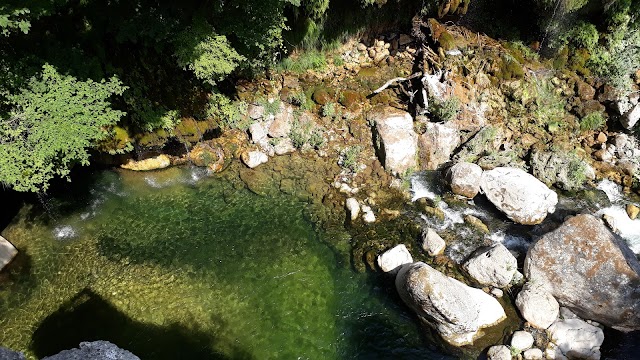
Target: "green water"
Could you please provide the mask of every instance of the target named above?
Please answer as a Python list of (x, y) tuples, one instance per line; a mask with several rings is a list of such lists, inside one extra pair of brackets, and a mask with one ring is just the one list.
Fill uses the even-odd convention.
[(33, 359), (78, 346), (78, 342), (100, 339), (111, 341), (145, 359), (438, 359), (445, 357), (430, 348), (414, 318), (401, 304), (391, 285), (373, 275), (358, 274), (325, 244), (350, 241), (346, 235), (338, 231), (322, 234), (307, 219), (304, 204), (291, 197), (260, 197), (223, 179), (209, 178), (197, 179), (190, 169), (173, 169), (147, 174), (105, 171), (74, 183), (74, 189), (45, 202), (45, 211), (38, 205), (26, 205), (3, 233), (22, 253), (0, 280), (0, 345), (24, 352)]

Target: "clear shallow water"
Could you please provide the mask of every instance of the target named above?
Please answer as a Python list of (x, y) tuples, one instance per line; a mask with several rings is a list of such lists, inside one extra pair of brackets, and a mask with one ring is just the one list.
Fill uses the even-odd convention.
[(27, 205), (2, 234), (21, 250), (20, 256), (0, 281), (0, 345), (25, 352), (32, 357), (40, 357), (77, 346), (80, 341), (102, 339), (111, 341), (145, 359), (439, 359), (446, 357), (430, 349), (412, 315), (401, 306), (393, 289), (371, 275), (356, 273), (325, 245), (325, 241), (349, 241), (326, 238), (343, 235), (319, 233), (305, 217), (304, 205), (290, 197), (260, 197), (221, 179), (213, 179), (188, 169), (172, 169), (149, 174), (102, 172), (85, 181), (73, 182), (75, 189), (48, 201), (46, 213)]

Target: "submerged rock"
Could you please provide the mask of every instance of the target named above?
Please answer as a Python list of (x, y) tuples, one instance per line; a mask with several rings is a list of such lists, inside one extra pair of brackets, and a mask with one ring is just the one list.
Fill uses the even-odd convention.
[(498, 323), (506, 317), (504, 310), (496, 299), (479, 289), (470, 287), (455, 279), (448, 277), (424, 263), (418, 262), (403, 267), (399, 272), (396, 278), (396, 288), (404, 302), (417, 313), (420, 319), (436, 329), (443, 339), (452, 345), (459, 346), (471, 344), (479, 335), (479, 330)]
[(500, 288), (506, 287), (511, 281), (517, 269), (517, 260), (504, 245), (499, 243), (488, 248), (483, 249), (474, 254), (463, 266), (465, 270), (474, 280), (483, 285), (489, 285)]
[(569, 218), (557, 229), (543, 236), (529, 249), (524, 264), (525, 274), (530, 281), (545, 286), (561, 305), (567, 307), (583, 318), (597, 321), (607, 326), (623, 331), (640, 330), (640, 264), (635, 256), (622, 239), (614, 234), (596, 217), (582, 214)]
[(492, 170), (486, 171), (482, 175), (481, 190), (494, 205), (512, 220), (518, 223), (526, 225), (533, 225), (541, 223), (546, 217), (548, 213), (554, 212), (558, 199), (557, 194), (533, 176), (520, 169), (504, 167), (499, 167)]
[(87, 342), (82, 342), (78, 348), (63, 351), (55, 355), (43, 358), (42, 360), (112, 360), (140, 360), (140, 358), (128, 351), (120, 348), (112, 343), (106, 341), (98, 340), (99, 341)]
[(525, 320), (530, 323), (533, 327), (541, 329), (546, 329), (558, 318), (559, 312), (559, 305), (555, 298), (542, 286), (530, 283), (526, 283), (522, 289), (518, 294), (516, 300), (516, 306)]
[(348, 212), (351, 221), (356, 221), (360, 213), (360, 205), (357, 199), (353, 198), (347, 198), (345, 202), (345, 206)]
[(422, 240), (421, 245), (422, 249), (426, 252), (431, 256), (435, 256), (443, 253), (446, 246), (446, 242), (431, 228), (428, 228), (423, 231), (421, 236)]
[(532, 348), (527, 350), (523, 353), (523, 358), (526, 360), (542, 360), (543, 358), (543, 351), (537, 348)]
[(388, 272), (395, 273), (404, 265), (413, 263), (413, 259), (411, 255), (405, 245), (400, 244), (378, 256), (377, 261), (378, 265), (384, 272)]
[(447, 177), (450, 183), (451, 187), (453, 193), (459, 195), (469, 198), (474, 198), (480, 190), (480, 185), (483, 169), (479, 166), (472, 163), (461, 162), (454, 165), (447, 170)]
[(416, 160), (417, 146), (417, 135), (414, 131), (413, 120), (410, 114), (404, 111), (389, 107), (378, 107), (370, 113), (369, 117), (375, 124), (376, 131), (380, 143), (378, 149), (385, 169), (395, 175), (401, 175), (412, 169), (416, 170), (417, 164)]
[(1, 236), (0, 237), (0, 271), (14, 259), (18, 252), (17, 250), (11, 243)]
[(128, 163), (120, 165), (122, 169), (137, 171), (147, 171), (166, 168), (171, 165), (171, 160), (167, 155), (163, 154), (158, 156), (138, 161), (131, 159)]
[(574, 359), (597, 360), (601, 358), (600, 347), (604, 340), (604, 335), (602, 330), (595, 326), (591, 325), (580, 319), (566, 319), (556, 321), (548, 330), (550, 335), (551, 341), (556, 345), (554, 358), (560, 358), (558, 351), (568, 359)]

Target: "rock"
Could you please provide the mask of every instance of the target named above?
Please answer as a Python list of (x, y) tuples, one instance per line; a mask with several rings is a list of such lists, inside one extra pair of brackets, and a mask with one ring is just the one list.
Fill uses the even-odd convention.
[(604, 339), (603, 331), (599, 328), (591, 325), (579, 319), (569, 319), (567, 320), (560, 320), (554, 323), (548, 330), (552, 341), (557, 345), (556, 354), (556, 359), (559, 359), (557, 352), (560, 351), (567, 359), (577, 359), (596, 360), (600, 359), (600, 347)]
[(640, 330), (640, 264), (636, 257), (623, 240), (614, 234), (598, 219), (591, 215), (582, 214), (569, 218), (557, 229), (542, 236), (528, 251), (524, 264), (524, 271), (529, 281), (544, 285), (561, 305), (569, 308), (582, 318), (593, 320), (622, 331)]
[(503, 345), (497, 345), (490, 347), (487, 353), (487, 359), (490, 360), (511, 360), (512, 358), (510, 349), (507, 346)]
[(312, 96), (314, 101), (318, 104), (321, 105), (325, 105), (330, 102), (332, 100), (331, 96), (327, 90), (323, 88), (320, 88), (315, 90)]
[(43, 358), (42, 360), (112, 360), (140, 360), (140, 358), (128, 351), (120, 348), (112, 343), (106, 341), (98, 340), (99, 341), (86, 342), (82, 342), (78, 348), (63, 351), (55, 355)]
[(8, 241), (0, 235), (0, 271), (11, 262), (15, 257), (18, 253), (17, 249)]
[(460, 346), (471, 344), (479, 335), (479, 329), (494, 325), (506, 318), (505, 312), (497, 300), (479, 289), (470, 287), (455, 279), (448, 277), (424, 263), (418, 262), (401, 268), (396, 278), (396, 287), (401, 298), (412, 310), (416, 312), (420, 319), (436, 329), (445, 341), (455, 346)]
[(225, 159), (224, 151), (219, 147), (213, 146), (209, 143), (202, 142), (195, 145), (187, 155), (187, 159), (194, 165), (200, 167), (207, 167), (215, 172), (223, 171)]
[(526, 331), (516, 331), (513, 335), (511, 341), (511, 347), (519, 350), (524, 351), (529, 349), (533, 346), (534, 342), (533, 335)]
[(399, 44), (400, 46), (404, 46), (411, 43), (413, 41), (411, 37), (409, 35), (405, 34), (400, 34), (399, 39)]
[(363, 211), (363, 213), (362, 218), (365, 223), (372, 223), (376, 221), (376, 218), (374, 213), (370, 210), (368, 211)]
[(491, 289), (490, 294), (497, 298), (502, 298), (504, 296), (504, 292), (500, 289), (496, 288), (492, 288), (494, 289)]
[(484, 224), (482, 220), (472, 215), (468, 214), (464, 216), (464, 221), (472, 227), (476, 229), (478, 231), (485, 234), (489, 234), (490, 232), (486, 224)]
[(275, 115), (273, 121), (269, 127), (268, 133), (270, 137), (279, 138), (288, 137), (291, 130), (294, 118), (293, 110), (294, 110), (292, 106), (288, 104), (286, 105), (281, 104), (279, 113)]
[(520, 169), (503, 167), (499, 167), (483, 173), (481, 183), (481, 190), (494, 205), (512, 220), (518, 223), (526, 225), (532, 225), (539, 224), (546, 218), (547, 214), (555, 211), (555, 207), (558, 201), (557, 194), (533, 176)]
[(262, 164), (266, 163), (269, 159), (268, 155), (260, 151), (246, 151), (241, 154), (241, 159), (246, 166), (252, 169)]
[(532, 326), (539, 329), (546, 329), (557, 319), (559, 312), (559, 305), (555, 298), (542, 286), (533, 284), (528, 281), (516, 297), (516, 305), (524, 319)]
[(358, 43), (357, 46), (357, 50), (363, 52), (364, 50), (365, 52), (367, 48), (365, 44), (361, 43)]
[(489, 285), (500, 288), (506, 287), (511, 281), (517, 269), (517, 260), (504, 245), (498, 243), (488, 248), (482, 249), (473, 254), (471, 258), (464, 263), (463, 268), (474, 280), (483, 285)]
[(422, 233), (422, 241), (421, 245), (423, 250), (431, 256), (435, 256), (439, 255), (443, 253), (446, 246), (445, 242), (432, 228), (426, 228)]
[(253, 104), (249, 104), (247, 108), (247, 114), (251, 119), (256, 120), (260, 119), (264, 116), (265, 108), (262, 106)]
[(590, 166), (576, 155), (568, 152), (552, 152), (534, 151), (531, 156), (530, 161), (533, 175), (538, 179), (549, 186), (554, 184), (563, 189), (571, 191), (577, 190), (582, 188), (587, 177), (587, 173)]
[(360, 213), (360, 205), (356, 198), (347, 198), (345, 202), (345, 206), (348, 211), (351, 221), (355, 221), (358, 217)]
[(596, 140), (598, 143), (603, 144), (607, 142), (607, 138), (608, 139), (606, 134), (602, 132), (600, 132), (597, 137)]
[(1, 347), (0, 348), (0, 359), (5, 360), (26, 360), (26, 359), (23, 353), (19, 352), (12, 351), (12, 350)]
[(630, 130), (637, 124), (640, 119), (640, 103), (638, 104), (637, 104), (630, 110), (620, 117), (620, 122), (625, 129)]
[(581, 100), (590, 100), (594, 98), (595, 96), (595, 92), (596, 92), (594, 88), (585, 82), (581, 80), (577, 80), (575, 85), (576, 89), (576, 93)]
[(626, 207), (626, 211), (628, 215), (631, 220), (635, 220), (638, 216), (640, 213), (640, 208), (637, 206), (632, 204), (628, 204)]
[(166, 168), (171, 165), (171, 161), (169, 157), (164, 154), (155, 157), (142, 160), (138, 161), (131, 160), (126, 164), (121, 165), (121, 169), (122, 168), (135, 171), (147, 171)]
[(413, 120), (410, 114), (404, 111), (389, 107), (378, 107), (369, 114), (369, 119), (374, 122), (378, 138), (380, 143), (379, 152), (385, 169), (395, 175), (401, 175), (417, 167), (416, 157), (417, 147), (417, 135), (414, 131), (413, 124)]
[(268, 130), (263, 122), (257, 122), (250, 125), (249, 130), (253, 143), (257, 143), (267, 138), (268, 134)]
[(452, 166), (447, 172), (447, 177), (450, 183), (451, 187), (453, 193), (470, 198), (474, 198), (480, 190), (480, 183), (483, 171), (481, 167), (472, 163), (461, 162)]
[(460, 144), (460, 137), (457, 130), (453, 124), (449, 123), (439, 123), (425, 122), (425, 133), (419, 136), (420, 161), (423, 169), (428, 170), (435, 170), (441, 165), (449, 161), (454, 151)]
[(274, 150), (275, 154), (280, 156), (295, 152), (297, 150), (296, 149), (291, 139), (287, 137), (287, 138), (279, 138), (274, 146)]
[(533, 349), (526, 350), (523, 355), (524, 359), (527, 360), (542, 360), (543, 358), (543, 351), (537, 348), (531, 348)]
[(385, 272), (394, 274), (398, 272), (403, 265), (409, 264), (413, 263), (413, 259), (411, 255), (405, 245), (400, 244), (378, 256), (377, 261), (378, 266)]

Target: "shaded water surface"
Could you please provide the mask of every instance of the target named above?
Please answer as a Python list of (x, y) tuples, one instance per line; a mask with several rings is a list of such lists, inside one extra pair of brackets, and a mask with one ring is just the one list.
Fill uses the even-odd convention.
[[(2, 234), (17, 246), (21, 254), (0, 281), (0, 345), (25, 352), (34, 359), (77, 346), (80, 341), (108, 340), (146, 359), (440, 359), (446, 357), (428, 347), (412, 315), (401, 306), (393, 289), (368, 275), (355, 273), (348, 264), (341, 264), (325, 242), (349, 241), (344, 234), (318, 232), (306, 218), (303, 204), (290, 197), (260, 197), (220, 179), (208, 178), (191, 169), (171, 169), (166, 171), (142, 174), (106, 171), (97, 173), (82, 183), (74, 182), (75, 190), (47, 201), (46, 212), (38, 206), (25, 206)], [(344, 236), (343, 241), (327, 238)]]

